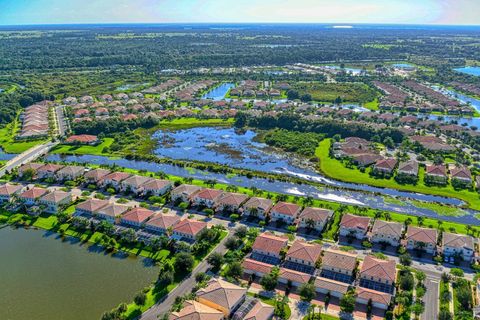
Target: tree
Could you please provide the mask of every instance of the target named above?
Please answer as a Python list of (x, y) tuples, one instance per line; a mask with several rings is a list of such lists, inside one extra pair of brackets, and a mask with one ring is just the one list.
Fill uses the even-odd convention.
[(218, 271), (224, 262), (224, 258), (222, 254), (217, 252), (213, 252), (207, 259), (207, 262), (212, 266), (213, 270)]
[(400, 263), (404, 266), (410, 266), (412, 262), (412, 260), (411, 256), (407, 253), (403, 254), (399, 257), (399, 259)]
[(464, 284), (466, 285), (457, 285), (456, 288), (456, 298), (460, 303), (462, 307), (462, 309), (469, 310), (471, 309), (472, 297), (472, 292), (468, 283)]
[(145, 292), (141, 291), (134, 297), (134, 303), (140, 306), (144, 305), (146, 301), (146, 296)]
[(165, 287), (169, 285), (174, 282), (174, 275), (172, 271), (170, 270), (162, 270), (159, 274), (157, 281), (157, 284), (163, 287)]
[(426, 276), (425, 272), (417, 270), (415, 274), (416, 276), (417, 281), (418, 281), (421, 285), (426, 278)]
[(237, 262), (233, 262), (228, 265), (227, 265), (225, 274), (228, 278), (229, 277), (236, 279), (239, 279), (243, 274), (243, 268), (240, 262), (236, 261)]
[(455, 277), (459, 278), (463, 278), (464, 277), (464, 273), (462, 269), (458, 268), (453, 268), (450, 270), (450, 274)]
[(267, 274), (266, 274), (261, 278), (260, 283), (265, 291), (273, 291), (277, 285), (278, 283), (278, 274), (277, 274), (273, 271)]
[(175, 260), (174, 264), (176, 272), (184, 272), (189, 273), (192, 271), (194, 264), (194, 259), (192, 255), (190, 253), (186, 252), (180, 252), (175, 255)]
[(228, 249), (233, 251), (233, 250), (237, 249), (241, 241), (238, 237), (234, 236), (230, 237), (225, 241), (225, 247)]
[(453, 320), (453, 316), (452, 315), (449, 311), (450, 310), (442, 309), (441, 309), (438, 315), (438, 320)]
[(355, 297), (353, 293), (346, 293), (340, 300), (340, 307), (341, 311), (347, 313), (351, 313), (354, 311), (355, 305)]
[(315, 296), (316, 295), (315, 286), (311, 283), (304, 283), (300, 286), (299, 290), (300, 296), (303, 301), (307, 301), (308, 302), (312, 300)]
[(291, 89), (287, 91), (287, 96), (288, 100), (294, 100), (299, 99), (299, 93), (295, 90)]
[(235, 229), (234, 235), (240, 239), (244, 239), (246, 236), (248, 232), (248, 230), (246, 226), (240, 226)]

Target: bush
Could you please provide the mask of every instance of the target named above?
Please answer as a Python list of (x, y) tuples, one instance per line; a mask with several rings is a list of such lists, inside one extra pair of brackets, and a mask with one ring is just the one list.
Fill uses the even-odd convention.
[(146, 300), (146, 294), (142, 291), (143, 292), (139, 292), (134, 298), (134, 302), (139, 306), (143, 306), (145, 304)]
[(186, 252), (181, 252), (175, 255), (175, 260), (174, 264), (176, 272), (181, 273), (179, 272), (184, 272), (189, 273), (192, 271), (194, 264), (194, 259), (192, 255), (190, 253)]

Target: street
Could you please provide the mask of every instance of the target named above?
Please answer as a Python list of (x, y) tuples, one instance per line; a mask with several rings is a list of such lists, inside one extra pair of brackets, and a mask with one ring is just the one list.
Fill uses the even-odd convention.
[(425, 282), (426, 289), (426, 293), (423, 299), (425, 304), (425, 308), (424, 312), (421, 316), (421, 320), (430, 320), (437, 319), (438, 313), (439, 293), (439, 289), (440, 277), (439, 276), (428, 273)]
[(64, 116), (63, 106), (61, 105), (55, 107), (55, 111), (57, 124), (58, 128), (58, 134), (60, 137), (64, 136), (67, 128), (66, 127), (66, 120)]
[[(182, 296), (188, 293), (192, 290), (196, 283), (195, 277), (198, 273), (202, 272), (206, 272), (209, 266), (206, 260), (207, 258), (205, 257), (192, 272), (189, 278), (185, 279), (163, 299), (142, 314), (138, 319), (145, 320), (157, 320), (161, 316), (169, 312), (177, 296)], [(227, 235), (217, 246), (211, 253), (216, 252), (223, 254), (227, 251), (225, 244), (226, 240), (230, 237)]]

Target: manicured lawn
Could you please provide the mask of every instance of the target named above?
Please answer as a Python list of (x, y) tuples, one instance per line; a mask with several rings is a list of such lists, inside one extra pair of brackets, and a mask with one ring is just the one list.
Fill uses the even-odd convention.
[(29, 141), (21, 141), (19, 142), (14, 139), (16, 135), (21, 128), (17, 118), (16, 120), (8, 124), (3, 128), (0, 129), (0, 147), (7, 153), (21, 153), (31, 148), (32, 147), (42, 143), (46, 141), (45, 139)]
[(84, 145), (79, 146), (75, 145), (69, 145), (61, 144), (55, 147), (50, 153), (55, 154), (71, 154), (84, 155), (88, 154), (93, 155), (109, 155), (104, 153), (103, 152), (104, 148), (109, 148), (115, 140), (111, 138), (104, 138), (102, 142), (96, 146)]
[(373, 111), (378, 110), (379, 104), (378, 99), (375, 99), (375, 100), (368, 102), (364, 104), (363, 103), (363, 107)]
[[(314, 319), (312, 320), (338, 320), (339, 318), (334, 316), (322, 313), (321, 316), (321, 318), (318, 317), (318, 314), (316, 314)], [(310, 320), (309, 316), (306, 316), (302, 319), (305, 320)]]
[(373, 186), (389, 188), (406, 191), (449, 197), (454, 197), (462, 200), (466, 202), (471, 209), (480, 210), (480, 199), (479, 195), (476, 191), (460, 190), (455, 190), (450, 184), (445, 187), (427, 186), (423, 182), (424, 169), (420, 167), (419, 174), (419, 180), (417, 185), (399, 184), (393, 178), (387, 179), (377, 179), (368, 175), (368, 170), (364, 173), (356, 168), (348, 168), (340, 161), (334, 158), (329, 157), (329, 150), (331, 143), (331, 139), (324, 139), (319, 145), (315, 154), (319, 160), (319, 168), (322, 173), (331, 178), (342, 181), (369, 185)]

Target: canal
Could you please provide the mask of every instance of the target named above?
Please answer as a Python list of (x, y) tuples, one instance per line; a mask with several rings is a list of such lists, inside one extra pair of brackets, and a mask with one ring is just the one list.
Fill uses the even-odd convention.
[(7, 227), (0, 230), (0, 280), (0, 319), (9, 320), (51, 320), (55, 319), (74, 320), (90, 320), (100, 319), (103, 312), (111, 309), (123, 302), (132, 301), (135, 294), (156, 279), (158, 270), (150, 265), (150, 261), (124, 255), (111, 256), (88, 244), (80, 244), (77, 239), (70, 238), (63, 242), (57, 235), (41, 230), (27, 229), (15, 229)]

